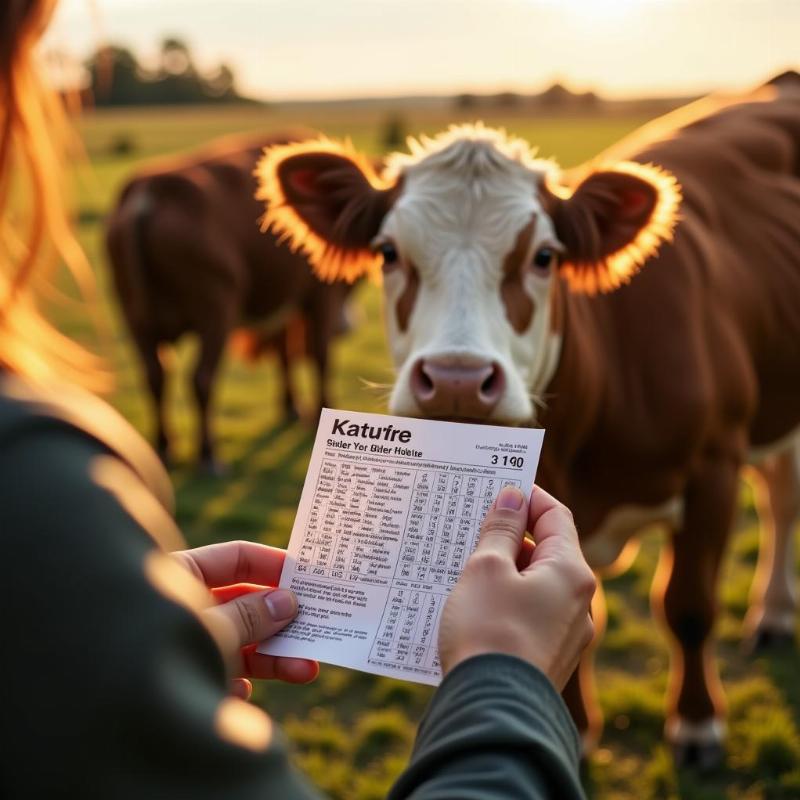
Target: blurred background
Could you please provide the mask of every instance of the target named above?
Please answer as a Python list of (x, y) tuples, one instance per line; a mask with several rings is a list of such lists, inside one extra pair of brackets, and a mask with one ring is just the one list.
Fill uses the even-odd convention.
[[(346, 138), (374, 157), (404, 146), (405, 136), (437, 132), (453, 122), (481, 120), (523, 137), (567, 168), (585, 160), (648, 120), (710, 91), (743, 91), (797, 65), (800, 58), (800, 3), (795, 0), (427, 0), (63, 0), (40, 53), (49, 76), (68, 101), (81, 100), (77, 124), (88, 158), (73, 168), (76, 221), (101, 289), (100, 323), (79, 303), (55, 301), (52, 314), (64, 330), (107, 358), (117, 377), (111, 401), (152, 441), (153, 417), (140, 366), (111, 286), (103, 239), (106, 219), (127, 179), (155, 157), (188, 152), (224, 134), (265, 134), (299, 126)], [(654, 530), (630, 569), (607, 583), (609, 625), (599, 656), (598, 685), (607, 723), (603, 741), (585, 770), (588, 792), (596, 798), (799, 798), (800, 789), (800, 688), (796, 653), (755, 660), (740, 653), (740, 627), (757, 552), (757, 529), (748, 488), (742, 485), (741, 513), (723, 576), (719, 650), (730, 707), (729, 753), (724, 769), (702, 779), (675, 770), (661, 735), (667, 662), (666, 640), (650, 619), (648, 595), (660, 538)], [(174, 437), (174, 477), (180, 523), (191, 545), (242, 537), (282, 546), (287, 543), (313, 439), (315, 372), (297, 349), (290, 366), (306, 421), (291, 421), (284, 413), (281, 367), (273, 352), (251, 363), (226, 353), (214, 391), (213, 425), (226, 472), (221, 478), (196, 469), (196, 415), (187, 378), (198, 352), (195, 337), (187, 336), (162, 357), (175, 368), (168, 386), (167, 409)], [(255, 696), (286, 729), (301, 767), (333, 798), (381, 799), (407, 759), (418, 721), (429, 696), (428, 688), (325, 666), (313, 687), (259, 686)], [(331, 399), (339, 407), (383, 412), (392, 372), (383, 336), (379, 286), (362, 283), (351, 296), (350, 331), (331, 342)], [(65, 274), (60, 285), (68, 296), (78, 295)]]

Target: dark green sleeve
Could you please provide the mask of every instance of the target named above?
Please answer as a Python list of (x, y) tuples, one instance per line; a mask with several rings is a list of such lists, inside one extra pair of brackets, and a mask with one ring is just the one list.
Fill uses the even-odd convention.
[(0, 439), (0, 545), (2, 549), (2, 708), (0, 734), (3, 745), (0, 797), (147, 798), (295, 799), (319, 796), (290, 765), (279, 733), (267, 750), (255, 751), (232, 743), (215, 732), (215, 716), (226, 695), (227, 680), (220, 652), (195, 614), (158, 592), (147, 579), (142, 565), (157, 545), (117, 498), (92, 479), (98, 459), (114, 457), (99, 442), (58, 420), (39, 419)]
[(578, 777), (579, 745), (577, 733), (562, 700), (544, 674), (526, 662), (511, 656), (492, 654), (472, 658), (457, 666), (442, 682), (420, 726), (411, 762), (390, 792), (390, 800), (409, 798), (416, 800), (566, 800), (582, 800), (584, 796)]
[[(31, 418), (0, 437), (0, 543), (2, 558), (3, 657), (0, 661), (0, 737), (4, 743), (1, 797), (163, 798), (302, 799), (319, 796), (289, 764), (283, 740), (277, 733), (267, 751), (257, 752), (233, 744), (217, 734), (213, 720), (226, 694), (226, 678), (221, 656), (209, 634), (192, 612), (158, 592), (147, 579), (143, 565), (156, 548), (153, 538), (134, 518), (138, 492), (120, 499), (96, 483), (94, 468), (101, 458), (116, 458), (101, 443), (58, 419)], [(390, 796), (463, 800), (501, 798), (582, 797), (577, 778), (577, 738), (561, 701), (542, 674), (523, 662), (504, 656), (483, 656), (462, 664), (444, 680), (421, 727), (412, 761)]]

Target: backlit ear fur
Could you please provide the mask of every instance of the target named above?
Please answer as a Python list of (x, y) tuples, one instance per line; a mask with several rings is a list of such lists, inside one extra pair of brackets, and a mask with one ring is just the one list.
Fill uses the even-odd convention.
[(301, 250), (308, 258), (317, 276), (324, 281), (344, 280), (351, 283), (366, 274), (380, 275), (381, 257), (365, 247), (350, 247), (328, 241), (310, 227), (288, 200), (279, 175), (280, 166), (288, 159), (296, 156), (326, 154), (349, 160), (376, 191), (386, 191), (392, 186), (381, 179), (367, 159), (354, 149), (350, 141), (340, 142), (321, 137), (314, 140), (266, 147), (255, 171), (258, 182), (256, 198), (265, 202), (266, 210), (260, 221), (262, 232), (270, 229), (277, 235), (280, 242), (286, 242), (292, 251)]
[[(649, 185), (655, 191), (655, 200), (649, 217), (628, 242), (612, 252), (593, 258), (584, 258), (568, 252), (560, 268), (572, 291), (593, 295), (599, 292), (607, 293), (613, 291), (629, 281), (658, 250), (664, 242), (672, 240), (674, 230), (679, 218), (678, 210), (682, 199), (681, 187), (674, 176), (662, 168), (652, 164), (641, 164), (633, 162), (618, 162), (606, 167), (596, 168), (583, 177), (583, 181), (601, 173), (618, 173), (632, 176)], [(548, 186), (549, 190), (559, 198), (561, 203), (569, 203), (569, 198), (580, 191), (580, 183), (573, 192), (558, 186)]]

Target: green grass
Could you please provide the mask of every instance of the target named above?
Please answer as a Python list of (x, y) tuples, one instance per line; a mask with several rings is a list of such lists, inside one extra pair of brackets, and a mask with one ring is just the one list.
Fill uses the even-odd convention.
[[(649, 617), (648, 592), (658, 553), (658, 536), (647, 537), (631, 571), (607, 582), (609, 621), (607, 641), (598, 654), (598, 690), (606, 718), (606, 733), (585, 774), (589, 795), (608, 800), (682, 797), (690, 800), (800, 798), (800, 690), (797, 653), (752, 660), (740, 652), (739, 632), (757, 548), (757, 532), (747, 491), (743, 491), (742, 512), (724, 570), (719, 652), (730, 705), (730, 746), (725, 767), (703, 780), (675, 769), (661, 738), (668, 659), (665, 638)], [(190, 465), (195, 422), (184, 378), (195, 350), (190, 341), (177, 350), (178, 375), (170, 387), (170, 414), (180, 465), (174, 472), (178, 518), (191, 545), (246, 537), (274, 545), (286, 545), (309, 456), (313, 431), (301, 425), (286, 425), (280, 417), (277, 365), (270, 360), (251, 366), (226, 359), (217, 392), (215, 423), (223, 459), (230, 464), (230, 474), (223, 481), (197, 475)], [(299, 124), (351, 139), (374, 155), (381, 152), (381, 130), (387, 113), (360, 109), (308, 109), (302, 119), (278, 109), (219, 108), (188, 111), (165, 109), (87, 115), (81, 126), (94, 167), (80, 182), (81, 238), (96, 268), (108, 330), (98, 334), (85, 311), (63, 306), (56, 313), (62, 327), (108, 357), (118, 377), (111, 401), (147, 436), (152, 424), (139, 369), (109, 291), (105, 260), (101, 251), (102, 219), (125, 177), (144, 157), (191, 148), (214, 136), (235, 131), (271, 130)], [(287, 730), (298, 761), (318, 785), (335, 797), (360, 800), (382, 797), (408, 757), (415, 729), (431, 693), (425, 687), (325, 666), (318, 681), (310, 687), (259, 685), (255, 697)], [(333, 397), (340, 406), (363, 410), (384, 410), (382, 393), (366, 389), (362, 380), (386, 384), (393, 376), (383, 337), (379, 292), (374, 286), (363, 286), (356, 293), (357, 328), (333, 346)], [(542, 155), (557, 157), (566, 167), (591, 156), (640, 123), (641, 119), (528, 119), (520, 115), (489, 120), (540, 145)], [(456, 119), (444, 108), (406, 114), (407, 131), (433, 133)], [(124, 156), (113, 155), (113, 143), (121, 137), (128, 138), (135, 150)], [(296, 378), (308, 389), (312, 377), (300, 366)]]

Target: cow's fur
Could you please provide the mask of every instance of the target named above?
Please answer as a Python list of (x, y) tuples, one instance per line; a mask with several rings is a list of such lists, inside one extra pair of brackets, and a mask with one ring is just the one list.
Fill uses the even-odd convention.
[[(587, 557), (599, 568), (612, 565), (641, 525), (661, 521), (672, 529), (654, 588), (654, 607), (671, 631), (675, 645), (667, 734), (679, 748), (704, 757), (717, 754), (725, 711), (711, 649), (718, 569), (735, 513), (739, 474), (750, 460), (761, 477), (765, 538), (748, 625), (763, 637), (791, 634), (797, 622), (790, 530), (798, 515), (797, 463), (792, 454), (800, 427), (800, 77), (791, 75), (739, 102), (707, 100), (644, 130), (604, 157), (566, 176), (532, 157), (526, 145), (480, 128), (460, 129), (392, 159), (382, 184), (352, 175), (357, 168), (345, 152), (317, 157), (309, 144), (302, 155), (275, 148), (261, 171), (262, 196), (284, 185), (281, 230), (303, 245), (302, 222), (321, 243), (311, 254), (325, 263), (325, 243), (347, 254), (369, 253), (371, 246), (386, 254), (385, 291), (389, 340), (399, 373), (389, 407), (397, 413), (458, 417), (463, 409), (485, 408), (484, 422), (542, 425), (547, 431), (538, 480), (573, 509)], [(587, 734), (598, 726), (584, 667), (564, 692), (577, 721)], [(461, 378), (490, 368), (486, 396), (470, 405), (458, 392), (474, 391), (475, 383)], [(386, 208), (382, 216), (354, 228), (347, 221), (360, 208)], [(454, 374), (438, 406), (425, 399), (448, 368)], [(560, 266), (535, 266), (550, 250), (562, 253)], [(302, 175), (302, 190), (291, 194), (293, 176)]]
[[(284, 372), (284, 404), (287, 415), (297, 415), (289, 370), (292, 355), (308, 352), (319, 372), (320, 404), (326, 404), (328, 348), (331, 337), (343, 330), (347, 284), (328, 285), (314, 276), (305, 257), (278, 243), (275, 236), (261, 234), (258, 222), (264, 207), (255, 200), (254, 167), (265, 146), (303, 137), (303, 135), (224, 139), (188, 157), (169, 158), (148, 166), (126, 185), (108, 221), (107, 243), (117, 296), (145, 368), (146, 378), (156, 406), (158, 451), (167, 459), (168, 439), (163, 404), (165, 375), (158, 349), (190, 332), (199, 338), (199, 353), (192, 384), (199, 409), (199, 453), (203, 464), (214, 470), (217, 466), (209, 416), (212, 386), (228, 336), (236, 330), (237, 350), (251, 357), (273, 349), (278, 352)], [(297, 328), (305, 331), (305, 341), (292, 348)]]

